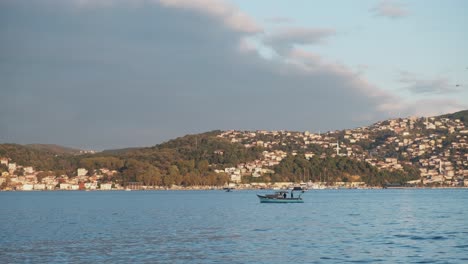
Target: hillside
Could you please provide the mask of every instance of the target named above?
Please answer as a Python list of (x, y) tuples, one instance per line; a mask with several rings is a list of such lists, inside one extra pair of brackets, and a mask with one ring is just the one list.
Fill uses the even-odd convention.
[(23, 166), (32, 166), (39, 171), (53, 171), (54, 176), (65, 174), (73, 178), (78, 168), (85, 168), (90, 176), (113, 171), (99, 181), (110, 181), (124, 185), (130, 182), (142, 182), (146, 185), (170, 186), (174, 184), (183, 186), (200, 185), (223, 185), (229, 181), (246, 183), (255, 182), (278, 182), (289, 181), (296, 182), (308, 180), (332, 183), (337, 182), (361, 181), (373, 186), (395, 183), (404, 184), (411, 179), (426, 184), (460, 185), (467, 176), (468, 161), (466, 116), (468, 111), (462, 111), (457, 113), (427, 118), (401, 118), (382, 121), (366, 127), (317, 134), (306, 132), (280, 131), (213, 131), (200, 134), (184, 136), (150, 147), (113, 150), (92, 154), (76, 155), (76, 150), (53, 145), (36, 145), (24, 146), (13, 144), (0, 144), (0, 156)]
[(34, 149), (51, 153), (60, 154), (66, 154), (73, 155), (80, 154), (83, 150), (71, 148), (53, 144), (28, 144), (24, 146), (27, 147)]
[(468, 126), (468, 110), (463, 110), (465, 111), (460, 111), (452, 114), (448, 114), (440, 116), (442, 118), (448, 118), (453, 120), (458, 119), (462, 121), (467, 128)]
[(131, 147), (131, 148), (113, 149), (108, 149), (101, 151), (102, 154), (111, 155), (116, 155), (123, 154), (127, 152), (131, 152), (132, 151), (140, 149), (137, 147)]
[(73, 158), (68, 155), (59, 155), (55, 152), (50, 151), (46, 148), (37, 148), (15, 144), (0, 144), (0, 157), (7, 158), (18, 165), (23, 166), (33, 166), (37, 170), (60, 170), (68, 168), (69, 170), (73, 170), (76, 165), (72, 163)]
[[(222, 137), (242, 144), (247, 147), (259, 146), (269, 150), (265, 155), (265, 166), (269, 163), (274, 165), (274, 171), (282, 175), (298, 175), (306, 169), (310, 171), (315, 170), (315, 174), (325, 174), (324, 169), (333, 170), (334, 182), (348, 178), (345, 174), (353, 170), (363, 180), (370, 184), (399, 183), (411, 180), (417, 180), (423, 184), (463, 185), (464, 177), (468, 178), (468, 150), (467, 146), (468, 138), (468, 131), (462, 119), (468, 111), (463, 111), (455, 114), (431, 117), (418, 117), (392, 119), (378, 122), (370, 126), (318, 134), (306, 132), (274, 131), (228, 131), (221, 133)], [(302, 170), (293, 164), (286, 165), (283, 153), (306, 157), (307, 162), (300, 162)], [(356, 170), (351, 168), (363, 167), (358, 162), (364, 162), (377, 169), (378, 173), (360, 169)], [(310, 168), (312, 161), (318, 157), (322, 161), (329, 159), (332, 164), (319, 164)], [(351, 160), (358, 163), (347, 166), (339, 166), (342, 158)], [(272, 158), (276, 160), (281, 155), (281, 163), (271, 162)], [(278, 166), (285, 166), (286, 170), (278, 170)], [(369, 176), (374, 175), (373, 181)]]

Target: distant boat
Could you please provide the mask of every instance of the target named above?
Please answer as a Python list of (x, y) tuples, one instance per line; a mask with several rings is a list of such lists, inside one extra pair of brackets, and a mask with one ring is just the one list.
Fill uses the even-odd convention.
[(225, 190), (227, 192), (231, 192), (235, 189), (230, 187), (226, 187), (222, 189)]
[(296, 198), (287, 197), (289, 192), (285, 191), (278, 191), (273, 194), (259, 195), (258, 193), (257, 196), (260, 200), (260, 203), (302, 203), (304, 202), (300, 195)]
[(291, 189), (294, 191), (298, 191), (305, 192), (307, 189), (307, 187), (303, 186), (305, 187), (301, 186), (295, 186)]

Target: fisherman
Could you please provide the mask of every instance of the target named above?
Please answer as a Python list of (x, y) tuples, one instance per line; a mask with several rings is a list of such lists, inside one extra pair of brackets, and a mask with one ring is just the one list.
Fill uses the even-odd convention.
[(283, 198), (286, 199), (287, 195), (286, 196), (286, 192), (283, 193)]
[(293, 198), (293, 191), (291, 191), (291, 198)]

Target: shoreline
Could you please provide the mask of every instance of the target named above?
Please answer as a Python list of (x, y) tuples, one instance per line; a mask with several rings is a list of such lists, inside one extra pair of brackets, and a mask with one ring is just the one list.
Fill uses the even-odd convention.
[[(179, 187), (177, 188), (156, 188), (134, 189), (113, 189), (107, 190), (95, 189), (73, 190), (63, 190), (59, 189), (55, 190), (0, 190), (0, 192), (102, 192), (131, 191), (135, 192), (136, 191), (226, 191), (225, 187), (216, 187), (218, 188), (208, 187), (204, 188), (200, 187), (195, 188), (187, 187)], [(303, 192), (315, 191), (328, 190), (385, 190), (400, 189), (411, 190), (434, 189), (468, 189), (467, 186), (452, 186), (448, 187), (386, 187), (388, 188), (380, 187), (373, 187), (351, 188), (341, 188), (335, 187), (316, 189), (307, 189)], [(231, 188), (232, 191), (258, 190), (263, 191), (289, 191), (292, 189), (285, 189), (263, 188), (249, 188), (244, 187), (240, 188)]]

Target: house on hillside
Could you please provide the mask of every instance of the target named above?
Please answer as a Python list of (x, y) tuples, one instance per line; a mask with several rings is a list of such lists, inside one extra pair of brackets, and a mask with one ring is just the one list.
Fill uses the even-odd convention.
[(112, 184), (110, 183), (103, 183), (100, 185), (100, 189), (103, 190), (111, 190), (112, 188)]

